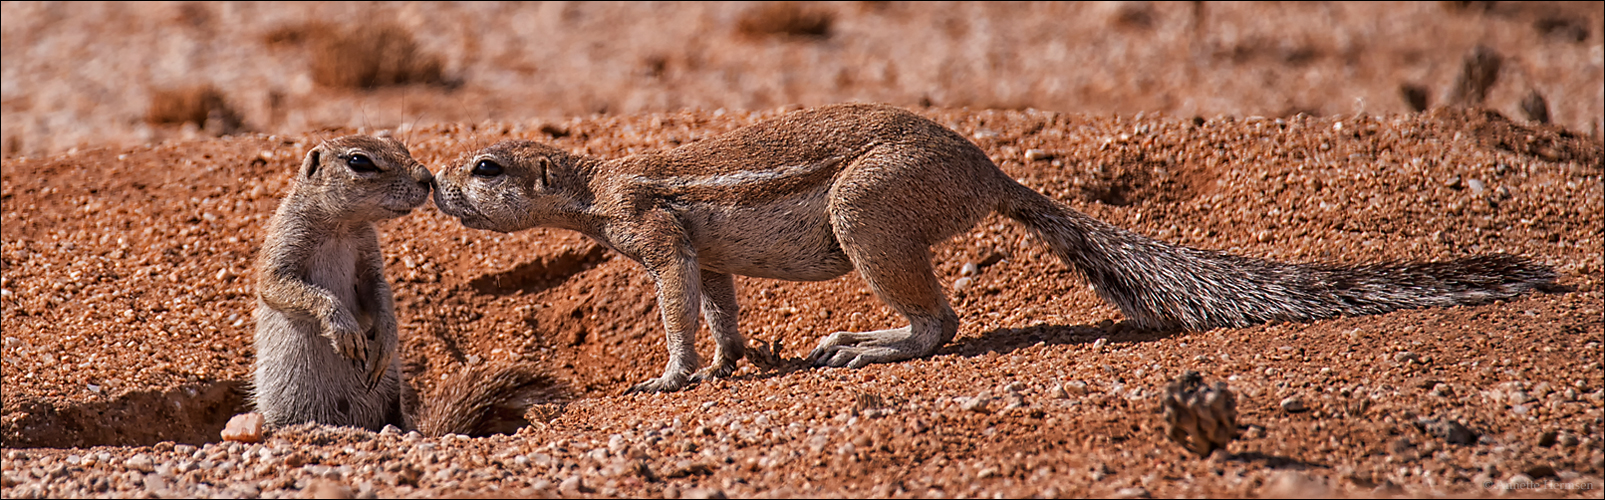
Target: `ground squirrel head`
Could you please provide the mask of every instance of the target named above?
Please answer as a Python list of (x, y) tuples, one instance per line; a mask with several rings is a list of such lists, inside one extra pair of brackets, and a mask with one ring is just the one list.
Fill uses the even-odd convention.
[(355, 221), (377, 221), (403, 216), (426, 201), (433, 182), (432, 173), (412, 157), (406, 147), (398, 139), (382, 134), (377, 136), (353, 135), (326, 140), (308, 152), (297, 173), (296, 184), (285, 202), (297, 203), (306, 210), (316, 210), (328, 218)]
[(552, 147), (531, 141), (509, 140), (463, 156), (442, 170), (436, 184), (435, 203), (444, 213), (459, 218), (465, 226), (502, 232), (512, 232), (553, 222), (552, 218), (573, 210), (587, 188), (579, 172), (581, 158)]

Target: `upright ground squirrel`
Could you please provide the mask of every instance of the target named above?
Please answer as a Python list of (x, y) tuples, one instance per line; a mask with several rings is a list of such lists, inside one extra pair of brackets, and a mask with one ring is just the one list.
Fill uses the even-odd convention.
[[(958, 134), (914, 113), (881, 104), (842, 104), (798, 111), (676, 149), (606, 160), (572, 154), (530, 141), (505, 141), (465, 156), (438, 176), (434, 202), (468, 227), (508, 232), (539, 226), (576, 230), (643, 264), (655, 282), (671, 355), (663, 376), (634, 386), (631, 391), (673, 391), (690, 381), (729, 375), (744, 355), (732, 275), (804, 281), (827, 280), (857, 269), (879, 297), (906, 317), (910, 326), (871, 332), (837, 332), (823, 338), (808, 358), (817, 364), (855, 367), (928, 355), (953, 338), (959, 324), (932, 269), (929, 246), (966, 230), (994, 210), (1026, 225), (1136, 326), (1154, 328), (1234, 327), (1275, 320), (1307, 320), (1420, 307), (1478, 303), (1514, 296), (1553, 280), (1553, 271), (1519, 257), (1495, 254), (1439, 263), (1382, 264), (1351, 267), (1282, 263), (1172, 245), (1114, 227), (1050, 200), (1006, 175), (977, 147)], [(692, 375), (700, 361), (692, 346), (699, 308), (717, 343), (712, 365)]]
[[(384, 134), (376, 137), (358, 135), (327, 140), (308, 152), (295, 178), (295, 184), (271, 218), (257, 267), (256, 351), (253, 402), (270, 426), (308, 422), (378, 429), (387, 424), (411, 430), (414, 419), (402, 397), (412, 398), (408, 387), (401, 379), (397, 355), (398, 335), (392, 293), (386, 279), (375, 223), (405, 215), (427, 200), (433, 175), (413, 158), (401, 142)], [(423, 401), (418, 425), (426, 434), (511, 432), (505, 420), (519, 417), (532, 400), (555, 387), (555, 382), (526, 365), (494, 365), (465, 370), (443, 381), (435, 399)]]

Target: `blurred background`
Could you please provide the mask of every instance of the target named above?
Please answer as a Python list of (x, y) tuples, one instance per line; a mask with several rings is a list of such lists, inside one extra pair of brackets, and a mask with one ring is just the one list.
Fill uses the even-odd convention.
[(1516, 120), (1548, 121), (1599, 138), (1605, 97), (1600, 26), (1605, 23), (1605, 2), (1310, 2), (1238, 3), (1189, 2), (1031, 3), (768, 2), (666, 3), (649, 2), (451, 3), (327, 2), (263, 3), (139, 2), (4, 2), (3, 7), (3, 128), (0, 141), (5, 156), (50, 154), (83, 147), (122, 147), (171, 139), (244, 133), (287, 133), (335, 127), (392, 128), (443, 122), (517, 121), (591, 114), (632, 114), (692, 108), (752, 109), (873, 100), (910, 107), (1029, 108), (1073, 113), (1265, 116), (1404, 113), (1448, 105), (1486, 106)]

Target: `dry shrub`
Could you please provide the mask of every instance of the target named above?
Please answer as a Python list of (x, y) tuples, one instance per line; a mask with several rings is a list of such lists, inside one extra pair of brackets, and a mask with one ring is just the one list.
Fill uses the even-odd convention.
[(313, 32), (326, 32), (334, 30), (334, 26), (324, 23), (304, 23), (306, 24), (286, 25), (275, 28), (263, 35), (262, 39), (269, 47), (278, 48), (289, 46), (300, 46), (308, 40)]
[(1545, 17), (1534, 21), (1534, 28), (1547, 37), (1578, 43), (1587, 42), (1590, 36), (1590, 28), (1587, 20), (1563, 17)]
[(311, 41), (312, 61), (312, 75), (315, 82), (329, 87), (366, 88), (413, 83), (433, 84), (442, 82), (442, 63), (439, 57), (421, 53), (410, 33), (398, 25), (384, 23), (355, 30), (317, 31)]
[(1520, 103), (1520, 107), (1529, 120), (1539, 123), (1544, 124), (1550, 123), (1551, 118), (1549, 111), (1549, 107), (1546, 100), (1537, 90), (1529, 90), (1528, 94)]
[(1156, 24), (1156, 14), (1151, 3), (1144, 1), (1128, 1), (1115, 4), (1112, 20), (1116, 27), (1134, 29), (1150, 29)]
[(737, 28), (739, 33), (752, 37), (768, 36), (772, 35), (821, 38), (829, 36), (834, 17), (831, 12), (802, 5), (797, 2), (784, 1), (766, 3), (744, 12), (738, 21)]
[(1452, 105), (1474, 107), (1482, 106), (1489, 91), (1497, 81), (1503, 57), (1491, 48), (1479, 45), (1464, 58), (1461, 73), (1454, 84), (1449, 100)]
[(1428, 89), (1422, 86), (1413, 84), (1401, 84), (1399, 88), (1402, 97), (1412, 110), (1419, 112), (1427, 110), (1429, 106), (1429, 93)]
[(319, 22), (278, 27), (263, 35), (263, 41), (271, 47), (302, 46), (310, 52), (311, 75), (315, 83), (329, 87), (363, 89), (414, 83), (433, 84), (443, 83), (442, 62), (438, 56), (422, 52), (408, 30), (394, 23), (380, 22), (351, 27)]
[(232, 133), (239, 130), (242, 122), (240, 114), (229, 105), (223, 94), (210, 84), (206, 84), (157, 91), (152, 95), (145, 121), (154, 124), (181, 124), (189, 122), (217, 135)]

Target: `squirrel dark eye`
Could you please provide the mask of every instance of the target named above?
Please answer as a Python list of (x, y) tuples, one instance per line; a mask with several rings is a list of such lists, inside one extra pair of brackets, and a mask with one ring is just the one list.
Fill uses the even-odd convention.
[(494, 177), (503, 174), (503, 167), (499, 164), (491, 160), (485, 159), (476, 162), (471, 172), (473, 175), (483, 177)]
[(348, 167), (357, 172), (376, 172), (379, 170), (377, 166), (368, 156), (361, 154), (354, 154), (349, 156), (346, 160)]

